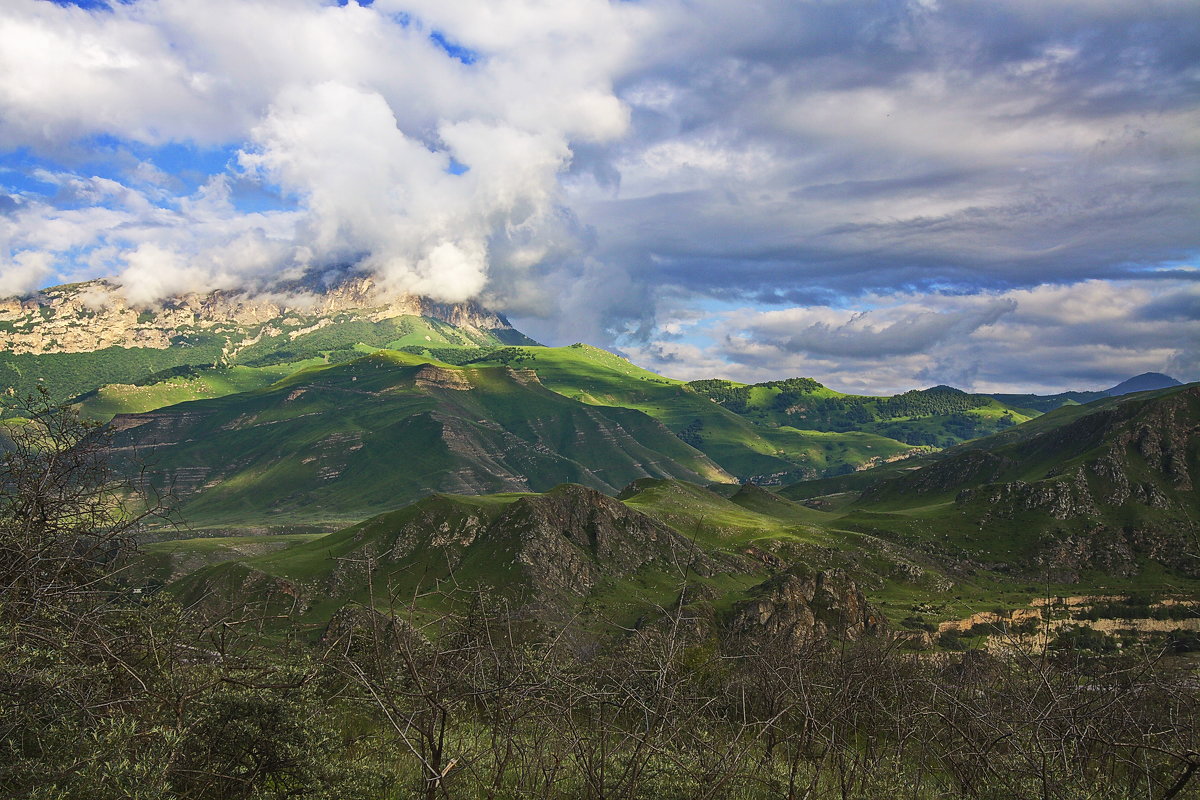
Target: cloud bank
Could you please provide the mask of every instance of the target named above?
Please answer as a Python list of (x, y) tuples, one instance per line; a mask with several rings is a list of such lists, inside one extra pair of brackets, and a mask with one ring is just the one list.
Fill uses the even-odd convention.
[[(150, 0), (91, 9), (17, 0), (0, 12), (0, 147), (60, 163), (87, 162), (105, 148), (109, 168), (127, 162), (118, 180), (79, 174), (50, 182), (91, 184), (91, 204), (70, 208), (61, 193), (14, 192), (1, 235), (13, 268), (4, 270), (7, 290), (32, 289), (46, 272), (22, 266), (32, 253), (51, 254), (82, 272), (115, 272), (134, 296), (147, 299), (184, 288), (262, 284), (314, 267), (357, 265), (376, 274), (385, 286), (456, 302), (482, 293), (491, 270), (522, 269), (537, 261), (528, 251), (559, 228), (559, 175), (571, 161), (570, 143), (609, 141), (628, 130), (628, 108), (612, 93), (613, 40), (636, 10), (623, 11), (600, 0), (572, 4), (571, 14), (535, 14), (527, 2), (493, 3), (493, 21), (479, 28), (479, 15), (441, 3), (324, 4), (319, 2)], [(177, 143), (227, 152), (227, 161), (189, 194), (164, 184), (171, 176), (137, 154)], [(275, 199), (270, 209), (248, 210), (229, 189), (237, 183), (256, 183)], [(458, 27), (485, 51), (451, 44)]]
[[(758, 377), (797, 369), (864, 389), (918, 385), (927, 378), (988, 386), (1027, 381), (1052, 389), (1154, 368), (1200, 379), (1194, 326), (1200, 245), (1200, 8), (1188, 0), (869, 1), (599, 0), (380, 0), (339, 4), (314, 0), (140, 0), (73, 4), (11, 0), (0, 11), (0, 295), (87, 276), (117, 275), (135, 301), (198, 288), (270, 285), (314, 269), (366, 268), (386, 286), (451, 301), (475, 296), (500, 306), (539, 339), (616, 344), (673, 372), (708, 369)], [(1074, 365), (1057, 377), (1008, 352)], [(883, 369), (872, 387), (852, 374)]]

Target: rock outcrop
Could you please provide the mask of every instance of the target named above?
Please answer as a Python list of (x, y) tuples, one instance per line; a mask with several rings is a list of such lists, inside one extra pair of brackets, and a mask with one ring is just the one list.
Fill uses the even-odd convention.
[(114, 346), (165, 349), (189, 332), (204, 331), (222, 332), (231, 328), (261, 328), (262, 335), (277, 336), (285, 325), (295, 336), (332, 324), (340, 314), (371, 322), (406, 315), (430, 317), (469, 331), (488, 332), (513, 330), (508, 320), (473, 301), (454, 304), (440, 303), (421, 296), (385, 294), (370, 277), (359, 275), (327, 287), (300, 282), (261, 292), (221, 290), (204, 293), (191, 293), (142, 304), (131, 303), (118, 285), (102, 279), (50, 288), (25, 298), (0, 298), (0, 349), (16, 353), (61, 353), (88, 352)]
[(842, 637), (852, 640), (881, 632), (887, 627), (883, 615), (867, 602), (864, 594), (846, 572), (840, 569), (812, 572), (802, 565), (797, 564), (749, 590), (750, 598), (735, 605), (728, 629), (732, 636), (760, 642), (769, 641), (790, 648), (799, 648), (818, 640), (830, 637)]
[(517, 537), (515, 559), (534, 595), (540, 597), (585, 596), (604, 576), (630, 576), (649, 566), (669, 574), (709, 576), (723, 569), (719, 563), (667, 526), (601, 493), (583, 486), (568, 484), (541, 495), (517, 500), (495, 524), (496, 531)]

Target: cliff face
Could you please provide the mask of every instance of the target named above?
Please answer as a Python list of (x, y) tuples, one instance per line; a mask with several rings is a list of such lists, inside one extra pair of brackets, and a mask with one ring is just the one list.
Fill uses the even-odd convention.
[(798, 564), (750, 589), (751, 598), (736, 604), (728, 630), (732, 635), (754, 641), (770, 641), (782, 644), (786, 648), (795, 648), (831, 636), (840, 636), (851, 640), (882, 632), (886, 624), (882, 614), (868, 603), (863, 593), (845, 571), (837, 569), (813, 573)]
[(131, 305), (117, 286), (103, 279), (47, 289), (29, 298), (0, 298), (0, 348), (15, 353), (59, 353), (88, 352), (113, 346), (166, 349), (175, 337), (188, 332), (265, 325), (270, 336), (270, 323), (305, 323), (310, 331), (332, 323), (335, 316), (348, 315), (356, 319), (375, 321), (406, 315), (430, 317), (471, 331), (512, 331), (508, 320), (473, 301), (455, 304), (439, 303), (423, 297), (383, 295), (370, 277), (358, 276), (321, 290), (299, 284), (288, 291), (252, 294), (236, 291), (191, 293), (142, 306)]
[(1106, 403), (1063, 424), (1018, 438), (1001, 438), (991, 447), (986, 439), (970, 449), (896, 479), (880, 483), (862, 495), (865, 502), (880, 499), (895, 504), (909, 498), (947, 496), (963, 516), (965, 531), (985, 530), (1032, 542), (1027, 565), (1067, 581), (1090, 569), (1116, 575), (1136, 575), (1145, 559), (1186, 574), (1200, 574), (1200, 559), (1195, 554), (1200, 498), (1195, 490), (1200, 479), (1200, 386), (1189, 386), (1164, 394)]

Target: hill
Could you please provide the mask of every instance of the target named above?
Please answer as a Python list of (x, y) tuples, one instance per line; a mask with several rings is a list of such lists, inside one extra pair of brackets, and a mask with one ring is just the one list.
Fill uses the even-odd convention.
[(0, 302), (0, 323), (10, 335), (0, 357), (0, 385), (19, 398), (42, 386), (56, 399), (74, 398), (84, 416), (104, 422), (119, 414), (142, 413), (185, 402), (265, 389), (300, 369), (346, 362), (383, 348), (407, 352), (425, 363), (480, 366), (517, 365), (534, 371), (548, 388), (589, 405), (638, 409), (651, 416), (737, 478), (773, 482), (852, 471), (864, 465), (910, 454), (911, 446), (870, 432), (847, 431), (842, 435), (785, 426), (761, 426), (716, 406), (678, 382), (650, 373), (611, 353), (581, 344), (567, 348), (542, 348), (515, 330), (503, 317), (468, 303), (451, 306), (411, 297), (382, 298), (367, 279), (355, 278), (333, 287), (292, 286), (293, 293), (264, 296), (216, 292), (170, 298), (143, 310), (129, 306), (116, 287), (102, 281), (46, 289), (32, 298)]
[[(315, 287), (300, 283), (268, 295), (219, 291), (168, 298), (149, 305), (132, 306), (115, 286), (103, 280), (48, 288), (30, 297), (0, 299), (0, 383), (10, 395), (25, 396), (41, 385), (60, 401), (113, 387), (90, 410), (98, 417), (113, 409), (142, 410), (169, 402), (187, 379), (201, 370), (210, 370), (214, 385), (183, 387), (194, 396), (214, 396), (225, 391), (225, 380), (236, 390), (267, 385), (287, 373), (316, 362), (331, 363), (358, 356), (364, 347), (403, 346), (420, 343), (445, 346), (535, 344), (498, 315), (473, 303), (441, 304), (415, 296), (382, 296), (369, 279), (357, 276), (332, 287)], [(128, 396), (131, 407), (120, 405)], [(157, 390), (137, 391), (153, 385)]]
[[(781, 613), (798, 640), (834, 631), (855, 637), (883, 623), (847, 572), (761, 558), (765, 551), (746, 546), (745, 537), (719, 538), (688, 536), (645, 511), (655, 505), (644, 496), (648, 488), (671, 490), (683, 484), (656, 482), (637, 494), (642, 502), (622, 502), (578, 485), (563, 485), (541, 494), (470, 497), (435, 495), (341, 531), (279, 551), (218, 563), (190, 574), (171, 588), (188, 603), (203, 603), (218, 612), (222, 604), (235, 605), (249, 597), (295, 610), (314, 632), (323, 631), (347, 609), (360, 608), (388, 611), (413, 602), (431, 614), (470, 602), (478, 591), (505, 598), (528, 619), (551, 624), (574, 618), (577, 631), (603, 634), (650, 625), (671, 606), (699, 602), (712, 626), (738, 626), (742, 635), (766, 635), (767, 627), (756, 612), (760, 605)], [(771, 574), (784, 573), (802, 590), (786, 598), (771, 596)], [(757, 523), (783, 536), (781, 520), (763, 516)]]
[(194, 524), (232, 526), (289, 524), (296, 521), (348, 521), (397, 507), (436, 490), (475, 494), (502, 491), (541, 491), (570, 480), (612, 493), (639, 476), (680, 477), (699, 481), (730, 480), (728, 473), (645, 414), (631, 409), (585, 405), (544, 388), (532, 372), (501, 366), (451, 366), (388, 350), (339, 365), (309, 368), (266, 389), (180, 404), (145, 414), (116, 416), (111, 423), (117, 455), (130, 464), (149, 463), (152, 484), (179, 497), (179, 511)]
[(1133, 576), (1150, 569), (1168, 569), (1179, 575), (1200, 577), (1200, 483), (1200, 384), (1110, 398), (1082, 406), (1064, 407), (1013, 430), (955, 448), (926, 465), (885, 477), (864, 489), (840, 524), (884, 534), (911, 544), (918, 541), (938, 551), (983, 562), (1002, 562), (1025, 574), (1057, 575), (1059, 580), (1076, 580), (1088, 572), (1116, 576)]
[(917, 446), (945, 447), (1002, 430), (1037, 416), (1037, 411), (1007, 403), (988, 395), (973, 395), (948, 386), (938, 386), (923, 390), (914, 390), (890, 397), (855, 396), (836, 392), (809, 378), (793, 378), (748, 385), (725, 380), (703, 380), (689, 382), (690, 387), (727, 409), (762, 425), (783, 426), (838, 433), (853, 431), (870, 433)]
[(992, 397), (1002, 402), (1043, 412), (1047, 412), (1065, 405), (1085, 404), (1099, 399), (1144, 391), (1149, 391), (1174, 387), (1182, 385), (1178, 380), (1160, 373), (1148, 372), (1128, 379), (1108, 389), (1099, 391), (1072, 391), (1051, 395), (1015, 394), (993, 394)]
[(1128, 379), (1106, 390), (1105, 393), (1110, 396), (1116, 396), (1145, 391), (1150, 391), (1181, 386), (1181, 382), (1172, 377), (1157, 372), (1148, 372)]

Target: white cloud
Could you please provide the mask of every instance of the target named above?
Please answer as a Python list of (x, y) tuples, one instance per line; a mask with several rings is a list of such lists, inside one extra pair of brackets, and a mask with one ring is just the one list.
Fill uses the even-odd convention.
[[(751, 382), (797, 375), (813, 377), (839, 390), (868, 394), (886, 394), (943, 383), (976, 392), (1049, 392), (1103, 389), (1140, 372), (1163, 371), (1185, 381), (1200, 380), (1200, 285), (1186, 281), (1143, 280), (1113, 283), (1100, 281), (980, 295), (910, 294), (865, 297), (866, 312), (819, 306), (767, 310), (744, 308), (719, 312), (679, 340), (677, 326), (671, 324), (644, 344), (629, 348), (631, 355), (666, 374), (682, 378), (726, 377)], [(1079, 312), (1089, 305), (1097, 310), (1095, 318)]]
[[(191, 227), (204, 197), (153, 198), (168, 209), (155, 223), (174, 229), (168, 234), (145, 225), (154, 214), (111, 195), (119, 183), (93, 194), (91, 202), (110, 211), (107, 227), (61, 217), (46, 209), (24, 218), (16, 235), (54, 252), (107, 243), (117, 246), (126, 284), (145, 279), (147, 252), (163, 259), (158, 269), (177, 272), (179, 280), (148, 281), (134, 290), (141, 295), (193, 279), (259, 282), (275, 271), (292, 269), (300, 247), (316, 267), (354, 263), (377, 272), (384, 285), (458, 301), (482, 292), (490, 271), (531, 269), (531, 254), (555, 249), (532, 241), (543, 226), (551, 240), (563, 234), (554, 218), (559, 197), (558, 175), (571, 161), (571, 141), (600, 142), (625, 133), (628, 111), (612, 92), (611, 72), (628, 46), (628, 21), (641, 13), (594, 0), (567, 11), (538, 3), (507, 2), (480, 25), (478, 3), (327, 5), (319, 2), (163, 0), (114, 5), (111, 12), (95, 13), (28, 0), (18, 0), (0, 13), (0, 147), (28, 147), (52, 156), (75, 147), (80, 138), (99, 134), (153, 144), (175, 141), (241, 146), (240, 166), (299, 199), (300, 211), (289, 216), (291, 230), (226, 206), (202, 231)], [(429, 36), (436, 29), (481, 51), (480, 63), (468, 66), (445, 53)], [(164, 182), (151, 165), (139, 166), (133, 175), (160, 187)], [(218, 267), (203, 263), (233, 251), (241, 256)], [(297, 237), (293, 248), (268, 243), (282, 234)], [(147, 196), (128, 189), (127, 199), (149, 203)], [(451, 157), (469, 171), (450, 175)]]
[[(308, 267), (358, 265), (375, 271), (386, 285), (450, 300), (478, 296), (539, 319), (534, 332), (552, 339), (614, 341), (667, 365), (728, 363), (747, 377), (803, 368), (869, 389), (866, 369), (884, 386), (921, 379), (1006, 382), (1026, 354), (1069, 360), (1073, 381), (1138, 364), (1193, 364), (1189, 303), (1174, 283), (1135, 280), (1144, 267), (1185, 262), (1200, 250), (1200, 107), (1194, 94), (1196, 5), (1184, 3), (1105, 2), (995, 3), (610, 0), (378, 0), (370, 6), (299, 0), (136, 0), (97, 13), (36, 0), (8, 0), (0, 11), (0, 164), (28, 173), (27, 155), (46, 164), (34, 189), (14, 181), (0, 200), (0, 287), (116, 272), (140, 299), (189, 287), (265, 286)], [(718, 343), (702, 353), (690, 313), (715, 298), (731, 306), (784, 301), (800, 310), (724, 316)], [(242, 154), (206, 181), (156, 157), (167, 142)], [(254, 180), (295, 200), (268, 211), (251, 209), (241, 193)], [(436, 33), (467, 60), (460, 62), (431, 37)], [(657, 317), (666, 336), (644, 342)], [(1043, 385), (1066, 385), (1047, 371)]]
[(0, 262), (0, 297), (18, 296), (40, 287), (45, 279), (53, 273), (52, 257), (46, 252), (18, 251), (7, 264)]

